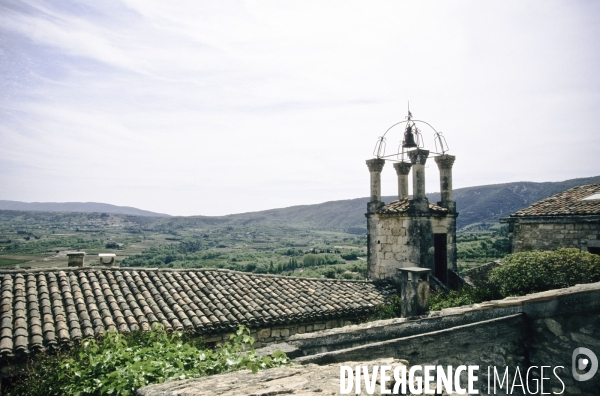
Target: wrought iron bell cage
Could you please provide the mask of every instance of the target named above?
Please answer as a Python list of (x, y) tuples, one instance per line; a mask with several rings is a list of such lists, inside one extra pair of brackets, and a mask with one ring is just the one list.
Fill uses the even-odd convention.
[[(435, 151), (429, 153), (435, 155), (442, 155), (449, 151), (449, 147), (442, 132), (438, 131), (431, 125), (425, 121), (413, 119), (410, 110), (404, 120), (394, 124), (387, 129), (383, 135), (378, 138), (373, 154), (377, 158), (388, 160), (405, 162), (406, 154), (409, 149), (424, 148), (424, 140), (421, 130), (417, 125), (424, 125), (430, 128), (434, 133), (434, 139)], [(387, 134), (394, 128), (405, 123), (403, 137), (398, 147), (398, 151), (392, 154), (386, 155), (386, 148)]]

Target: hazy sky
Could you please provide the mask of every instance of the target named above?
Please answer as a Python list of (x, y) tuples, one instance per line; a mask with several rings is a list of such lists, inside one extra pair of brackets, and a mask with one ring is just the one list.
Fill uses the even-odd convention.
[[(454, 187), (518, 181), (553, 181), (600, 175), (600, 1), (593, 1), (284, 1), (172, 1), (156, 0), (86, 1), (53, 0), (48, 2), (0, 0), (0, 199), (28, 201), (92, 201), (131, 206), (177, 215), (217, 215), (368, 196), (368, 171), (364, 160), (371, 158), (377, 138), (391, 125), (404, 119), (408, 100), (414, 117), (425, 120), (444, 133), (456, 160), (454, 171)], [(383, 170), (383, 193), (390, 196), (398, 191), (391, 162)], [(431, 158), (426, 172), (428, 192), (439, 191), (437, 167)], [(402, 130), (388, 137), (389, 152), (398, 146)], [(424, 128), (427, 148), (433, 145), (431, 133)]]

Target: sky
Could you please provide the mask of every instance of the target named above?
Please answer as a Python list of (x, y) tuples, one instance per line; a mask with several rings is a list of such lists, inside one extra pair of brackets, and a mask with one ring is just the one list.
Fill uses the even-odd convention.
[[(0, 199), (34, 202), (103, 202), (176, 215), (220, 215), (362, 197), (369, 195), (369, 173), (364, 161), (372, 158), (376, 140), (392, 125), (406, 118), (408, 101), (414, 118), (426, 121), (445, 136), (452, 154), (457, 157), (453, 171), (454, 188), (520, 181), (555, 181), (600, 175), (600, 2), (594, 0), (488, 1), (247, 1), (79, 0), (25, 1), (0, 0)], [(383, 195), (397, 194), (396, 175), (390, 162), (382, 172)], [(426, 169), (427, 192), (439, 191), (439, 171), (431, 158)], [(386, 135), (388, 155), (396, 151), (404, 130), (395, 127)], [(433, 148), (433, 131), (423, 127), (425, 148)]]

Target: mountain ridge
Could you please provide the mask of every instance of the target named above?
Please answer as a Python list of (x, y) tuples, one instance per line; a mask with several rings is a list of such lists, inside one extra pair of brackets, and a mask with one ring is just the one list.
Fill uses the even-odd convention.
[(0, 200), (0, 210), (32, 211), (55, 212), (100, 213), (120, 214), (153, 217), (171, 217), (168, 214), (158, 213), (127, 206), (121, 206), (103, 203), (93, 202), (27, 202), (7, 200)]
[[(295, 227), (304, 227), (328, 230), (342, 230), (357, 229), (357, 233), (366, 230), (365, 212), (369, 197), (332, 201), (316, 204), (301, 205), (220, 216), (172, 216), (143, 210), (135, 208), (96, 203), (25, 203), (31, 207), (36, 204), (41, 205), (92, 204), (103, 210), (62, 210), (66, 212), (101, 212), (115, 214), (133, 215), (156, 218), (151, 221), (160, 227), (167, 229), (176, 229), (180, 227), (211, 225), (244, 225), (252, 223), (264, 223)], [(540, 200), (575, 186), (600, 183), (600, 176), (564, 180), (560, 182), (514, 182), (459, 188), (453, 191), (453, 197), (456, 202), (459, 215), (457, 219), (457, 229), (464, 229), (481, 225), (484, 229), (498, 223), (499, 219), (507, 216)], [(7, 208), (6, 202), (19, 203), (19, 201), (0, 201), (0, 210), (43, 211), (39, 209), (27, 209)], [(435, 203), (440, 200), (440, 193), (427, 193), (429, 201)], [(398, 198), (394, 196), (386, 196), (381, 199), (388, 203)], [(110, 210), (121, 210), (121, 212), (115, 212)], [(61, 211), (56, 209), (46, 211)]]

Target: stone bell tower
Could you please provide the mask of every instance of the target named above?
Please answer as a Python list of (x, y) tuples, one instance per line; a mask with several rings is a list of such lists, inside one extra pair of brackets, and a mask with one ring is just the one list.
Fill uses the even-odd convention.
[[(417, 267), (430, 269), (433, 276), (444, 284), (449, 284), (449, 271), (456, 272), (456, 205), (452, 198), (452, 167), (456, 157), (445, 153), (447, 145), (443, 136), (435, 130), (435, 140), (437, 152), (423, 149), (422, 138), (415, 122), (409, 112), (408, 120), (397, 124), (406, 123), (401, 153), (387, 155), (381, 150), (385, 145), (386, 135), (381, 137), (376, 148), (376, 158), (366, 161), (371, 177), (371, 194), (366, 213), (368, 234), (368, 274), (371, 279), (390, 278), (396, 276), (400, 268)], [(390, 161), (392, 157), (398, 158), (393, 165), (398, 178), (398, 200), (386, 204), (381, 201), (381, 174), (386, 161)], [(431, 156), (439, 167), (441, 200), (435, 204), (428, 201), (425, 192), (425, 165)], [(410, 199), (408, 192), (409, 175), (412, 171), (412, 195)]]

